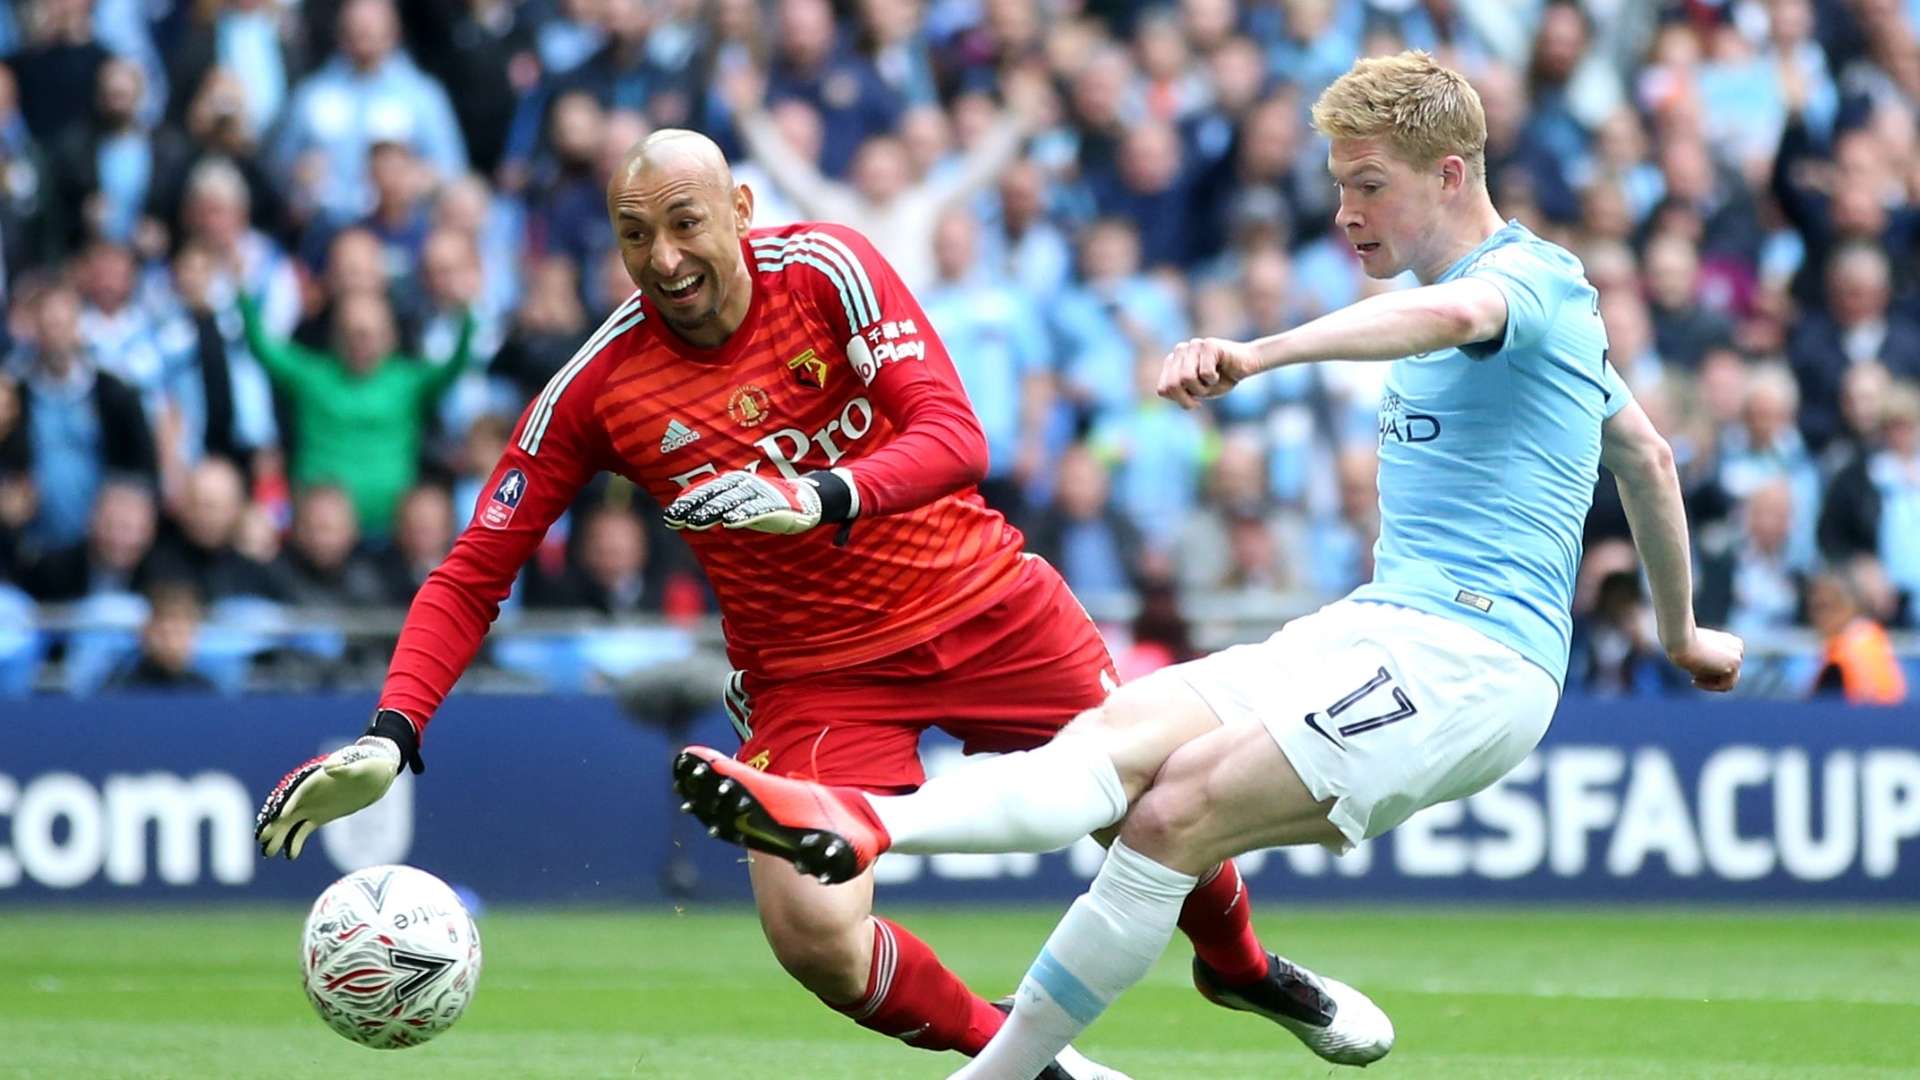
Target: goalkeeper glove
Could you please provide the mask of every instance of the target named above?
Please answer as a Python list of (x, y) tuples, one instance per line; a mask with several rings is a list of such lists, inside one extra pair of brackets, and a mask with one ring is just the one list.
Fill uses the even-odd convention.
[(857, 491), (845, 470), (818, 470), (793, 480), (736, 469), (683, 493), (668, 506), (662, 515), (669, 528), (701, 531), (718, 525), (731, 529), (745, 528), (767, 533), (786, 534), (805, 532), (824, 522), (846, 522), (858, 513)]
[(270, 857), (283, 851), (288, 860), (298, 857), (307, 838), (321, 825), (356, 812), (383, 797), (403, 766), (418, 774), (425, 769), (418, 752), (418, 737), (410, 721), (396, 710), (379, 710), (361, 739), (332, 753), (309, 760), (285, 775), (270, 793), (257, 816), (255, 837), (263, 856)]

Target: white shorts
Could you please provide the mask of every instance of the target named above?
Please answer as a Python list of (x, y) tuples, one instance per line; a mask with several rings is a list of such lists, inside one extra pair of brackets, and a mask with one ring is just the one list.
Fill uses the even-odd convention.
[(1315, 799), (1335, 799), (1329, 818), (1351, 844), (1384, 833), (1427, 806), (1466, 797), (1489, 785), (1521, 762), (1543, 737), (1558, 702), (1559, 688), (1548, 673), (1519, 653), (1463, 624), (1399, 605), (1342, 600), (1288, 623), (1264, 642), (1236, 646), (1175, 668), (1225, 724), (1262, 722)]

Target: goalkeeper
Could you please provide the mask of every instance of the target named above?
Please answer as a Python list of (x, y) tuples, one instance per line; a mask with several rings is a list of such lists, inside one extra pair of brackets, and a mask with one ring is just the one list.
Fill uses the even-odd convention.
[[(521, 565), (591, 477), (607, 469), (646, 487), (689, 541), (718, 595), (732, 668), (723, 701), (742, 741), (737, 758), (757, 769), (885, 794), (910, 792), (924, 780), (917, 744), (925, 728), (942, 727), (974, 752), (1032, 749), (1102, 702), (1115, 679), (1098, 632), (1052, 567), (1022, 552), (1022, 537), (974, 491), (987, 466), (985, 440), (946, 351), (915, 300), (865, 238), (836, 224), (750, 230), (753, 198), (709, 140), (688, 131), (659, 131), (637, 146), (609, 184), (610, 220), (637, 292), (594, 333), (525, 411), (460, 540), (413, 600), (367, 737), (287, 775), (262, 807), (258, 834), (263, 854), (296, 856), (314, 828), (377, 800), (403, 765), (419, 771), (423, 728), (476, 651)], [(787, 860), (753, 858), (748, 870), (764, 930), (781, 965), (826, 1003), (861, 1025), (926, 1049), (977, 1053), (1000, 1026), (1004, 1014), (968, 989), (910, 930), (872, 913), (872, 875), (835, 888), (798, 874)], [(1181, 921), (1206, 969), (1254, 1001), (1282, 990), (1249, 924), (1247, 896), (1230, 862), (1197, 886)], [(1041, 1075), (1057, 1080), (1114, 1076), (1069, 1051)]]

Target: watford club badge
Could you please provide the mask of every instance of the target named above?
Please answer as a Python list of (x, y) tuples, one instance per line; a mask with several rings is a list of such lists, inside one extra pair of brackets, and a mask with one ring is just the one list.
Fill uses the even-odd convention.
[(754, 427), (763, 422), (768, 415), (770, 402), (767, 393), (755, 385), (748, 384), (737, 388), (727, 403), (728, 413), (735, 422), (744, 427)]
[(810, 348), (787, 362), (787, 366), (800, 385), (812, 389), (823, 389), (828, 369), (825, 361), (818, 357), (814, 350)]

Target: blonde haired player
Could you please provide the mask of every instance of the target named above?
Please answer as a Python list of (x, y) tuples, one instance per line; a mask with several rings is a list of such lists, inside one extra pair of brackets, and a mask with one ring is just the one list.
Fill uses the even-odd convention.
[[(1567, 661), (1570, 599), (1592, 487), (1602, 462), (1614, 471), (1651, 584), (1662, 644), (1702, 689), (1730, 690), (1740, 674), (1741, 640), (1694, 624), (1686, 526), (1671, 452), (1610, 365), (1595, 292), (1573, 255), (1496, 214), (1484, 183), (1485, 114), (1468, 80), (1419, 51), (1360, 61), (1316, 102), (1313, 122), (1331, 141), (1329, 165), (1341, 195), (1336, 219), (1369, 276), (1386, 279), (1411, 270), (1422, 286), (1381, 295), (1249, 344), (1210, 338), (1183, 343), (1165, 361), (1159, 392), (1189, 408), (1273, 367), (1338, 358), (1394, 362), (1379, 415), (1381, 528), (1374, 581), (1257, 644), (1238, 646), (1120, 688), (1101, 710), (1152, 712), (1152, 720), (1076, 739), (1074, 727), (1048, 748), (976, 765), (898, 798), (755, 777), (696, 749), (680, 761), (681, 784), (701, 814), (740, 823), (748, 845), (786, 846), (802, 869), (835, 877), (884, 851), (993, 850), (1009, 835), (1033, 836), (1038, 812), (1019, 814), (1024, 757), (1050, 756), (1046, 800), (1059, 843), (1126, 817), (1102, 871), (1056, 929), (1023, 981), (1013, 1016), (960, 1079), (1027, 1077), (1147, 971), (1166, 946), (1183, 900), (1205, 868), (1247, 850), (1316, 842), (1340, 849), (1387, 831), (1421, 808), (1474, 794), (1519, 764), (1543, 736), (1556, 706)], [(1366, 1065), (1392, 1048), (1392, 1024), (1362, 993), (1274, 958), (1280, 993), (1223, 992), (1197, 964), (1196, 981), (1216, 999), (1277, 1021), (1330, 1061)], [(1079, 793), (1080, 816), (1058, 814)], [(1115, 806), (1114, 789), (1138, 801)]]

